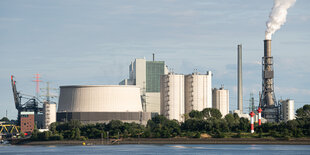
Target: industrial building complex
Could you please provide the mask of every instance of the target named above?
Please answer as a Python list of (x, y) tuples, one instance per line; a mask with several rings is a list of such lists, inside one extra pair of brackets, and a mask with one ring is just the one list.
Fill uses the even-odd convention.
[[(190, 74), (177, 74), (169, 71), (164, 61), (154, 61), (154, 54), (152, 62), (144, 59), (135, 59), (129, 66), (129, 78), (122, 81), (117, 85), (76, 85), (60, 86), (60, 90), (58, 107), (48, 98), (43, 102), (34, 97), (22, 104), (21, 98), (23, 98), (17, 90), (13, 75), (11, 78), (15, 104), (19, 114), (18, 116), (22, 132), (32, 132), (35, 125), (39, 128), (48, 129), (53, 122), (64, 122), (72, 120), (77, 120), (85, 124), (92, 123), (106, 123), (112, 120), (120, 120), (124, 122), (133, 122), (145, 125), (153, 117), (157, 115), (163, 115), (169, 119), (184, 122), (187, 114), (194, 110), (201, 111), (206, 108), (215, 108), (219, 110), (223, 117), (229, 113), (229, 90), (222, 88), (212, 88), (212, 75), (211, 71), (207, 71), (205, 75), (196, 71)], [(271, 52), (271, 40), (265, 40), (262, 75), (263, 81), (262, 89), (259, 107), (263, 121), (277, 122), (280, 121), (286, 121), (294, 119), (294, 100), (280, 100), (278, 103), (275, 98), (273, 82), (273, 70)], [(241, 117), (251, 118), (248, 114), (244, 113), (243, 106), (242, 79), (242, 45), (238, 45), (238, 71), (238, 89), (237, 110), (233, 111)], [(253, 107), (249, 109), (252, 111), (251, 119), (258, 119), (258, 114)]]
[(155, 57), (153, 53), (153, 61), (147, 61), (144, 59), (137, 59), (129, 65), (129, 79), (125, 79), (118, 84), (123, 85), (134, 85), (140, 88), (140, 92), (142, 100), (143, 110), (145, 112), (155, 112), (159, 113), (160, 111), (160, 76), (168, 73), (168, 69), (164, 61), (155, 61)]
[[(215, 108), (219, 110), (223, 117), (229, 113), (229, 91), (222, 87), (212, 89), (212, 72), (207, 70), (206, 74), (201, 74), (196, 71), (190, 74), (177, 74), (173, 72), (169, 72), (167, 66), (164, 61), (155, 61), (155, 54), (151, 62), (144, 59), (135, 59), (129, 66), (129, 78), (123, 80), (117, 85), (78, 85), (60, 86), (60, 91), (58, 107), (49, 99), (49, 90), (47, 90), (47, 98), (43, 103), (36, 97), (27, 98), (26, 102), (22, 102), (23, 97), (17, 90), (15, 81), (13, 76), (11, 76), (11, 82), (16, 109), (18, 110), (18, 122), (21, 126), (21, 132), (32, 132), (35, 127), (48, 129), (51, 123), (56, 121), (60, 122), (64, 122), (72, 120), (77, 120), (83, 123), (106, 123), (112, 120), (120, 120), (124, 122), (134, 122), (146, 125), (147, 121), (156, 115), (163, 115), (169, 119), (181, 122), (185, 121), (187, 114), (194, 110), (201, 111), (206, 108)], [(267, 38), (264, 42), (264, 56), (262, 59), (262, 90), (260, 93), (259, 105), (255, 108), (254, 103), (254, 99), (252, 96), (252, 108), (248, 108), (252, 115), (244, 114), (243, 101), (242, 72), (242, 45), (237, 45), (237, 109), (232, 113), (236, 113), (241, 117), (245, 117), (254, 120), (273, 122), (286, 121), (291, 120), (295, 118), (294, 109), (294, 100), (289, 99), (277, 101), (275, 96), (274, 87), (274, 80), (273, 58), (271, 55), (271, 40)], [(36, 74), (37, 90), (38, 91), (39, 74)]]

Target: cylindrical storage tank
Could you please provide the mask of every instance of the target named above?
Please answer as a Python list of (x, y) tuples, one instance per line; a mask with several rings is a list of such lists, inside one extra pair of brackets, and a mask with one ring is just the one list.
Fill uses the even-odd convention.
[(184, 75), (183, 75), (171, 73), (165, 75), (161, 75), (161, 82), (160, 80), (161, 85), (160, 89), (161, 89), (160, 95), (161, 99), (161, 112), (160, 114), (165, 116), (169, 119), (172, 120), (174, 119), (180, 122), (184, 121), (185, 106), (184, 99)]
[(288, 120), (292, 120), (295, 119), (295, 115), (294, 104), (294, 100), (288, 100), (287, 103), (288, 119)]
[(224, 117), (229, 113), (229, 90), (225, 89), (222, 87), (219, 89), (214, 88), (213, 91), (212, 104), (212, 108), (216, 108), (217, 109), (221, 112), (223, 118)]
[(212, 99), (211, 78), (211, 73), (209, 70), (208, 74), (201, 74), (195, 73), (188, 75), (185, 76), (185, 113), (189, 113), (193, 110), (196, 110), (201, 111), (206, 108), (212, 108)]
[(60, 86), (60, 94), (59, 101), (58, 112), (138, 112), (142, 111), (142, 108), (140, 94), (140, 88), (135, 86), (113, 85), (77, 85), (73, 86)]

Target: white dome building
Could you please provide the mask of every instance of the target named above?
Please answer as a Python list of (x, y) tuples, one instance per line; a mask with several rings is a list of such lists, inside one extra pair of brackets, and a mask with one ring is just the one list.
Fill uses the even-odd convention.
[(140, 93), (140, 88), (135, 86), (121, 85), (75, 85), (71, 86), (60, 86), (60, 93), (58, 110), (57, 115), (57, 121), (79, 120), (84, 123), (108, 122), (111, 120), (120, 120), (126, 122), (135, 122), (139, 123), (146, 124), (147, 120), (151, 119), (151, 113), (142, 112), (142, 107)]

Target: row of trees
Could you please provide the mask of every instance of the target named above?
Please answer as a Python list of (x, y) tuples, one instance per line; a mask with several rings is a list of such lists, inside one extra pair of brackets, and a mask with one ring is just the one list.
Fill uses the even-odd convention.
[(170, 120), (165, 117), (160, 115), (155, 117), (148, 121), (146, 126), (135, 123), (124, 123), (118, 120), (113, 120), (106, 124), (105, 123), (89, 124), (83, 125), (78, 121), (72, 121), (65, 123), (61, 123), (57, 122), (50, 125), (50, 131), (40, 133), (35, 130), (32, 137), (33, 140), (55, 140), (70, 139), (79, 140), (103, 138), (110, 137), (110, 138), (131, 137), (135, 138), (139, 137), (144, 138), (162, 138), (183, 137), (198, 138), (203, 134), (218, 138), (229, 137), (241, 137), (245, 136), (264, 137), (301, 137), (310, 136), (310, 105), (305, 105), (304, 107), (297, 110), (297, 118), (288, 122), (274, 123), (265, 123), (260, 127), (256, 127), (256, 134), (249, 134), (250, 128), (249, 120), (245, 118), (241, 118), (236, 114), (227, 114), (223, 119), (219, 110), (215, 109), (207, 108), (202, 111), (193, 111), (188, 114), (188, 117), (185, 122), (179, 122), (175, 120)]

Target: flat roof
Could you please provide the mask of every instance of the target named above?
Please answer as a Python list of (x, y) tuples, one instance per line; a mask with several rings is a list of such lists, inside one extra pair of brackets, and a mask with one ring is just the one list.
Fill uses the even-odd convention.
[(22, 110), (21, 115), (32, 115), (30, 114), (34, 115), (34, 112), (27, 112), (29, 111), (25, 112), (23, 112)]

